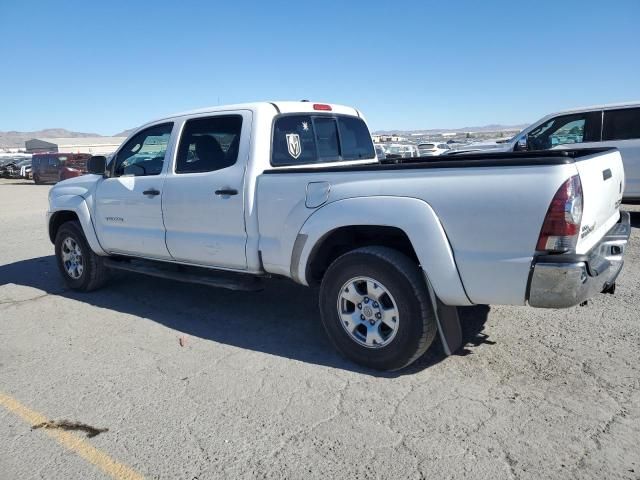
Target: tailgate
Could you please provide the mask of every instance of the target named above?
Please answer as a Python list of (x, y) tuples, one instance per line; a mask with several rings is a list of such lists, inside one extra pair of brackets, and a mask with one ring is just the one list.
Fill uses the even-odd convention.
[(596, 153), (578, 160), (575, 164), (579, 173), (583, 192), (583, 214), (580, 234), (575, 252), (579, 254), (588, 252), (613, 226), (619, 219), (619, 206), (621, 202), (624, 184), (624, 171), (620, 153), (616, 149), (604, 152)]

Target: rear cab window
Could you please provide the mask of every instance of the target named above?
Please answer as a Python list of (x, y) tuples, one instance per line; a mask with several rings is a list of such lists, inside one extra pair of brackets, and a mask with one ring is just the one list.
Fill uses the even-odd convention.
[(375, 160), (376, 156), (372, 140), (367, 127), (362, 119), (343, 115), (316, 115), (294, 114), (280, 116), (275, 119), (273, 131), (271, 165), (276, 166), (301, 165), (318, 163), (363, 160)]

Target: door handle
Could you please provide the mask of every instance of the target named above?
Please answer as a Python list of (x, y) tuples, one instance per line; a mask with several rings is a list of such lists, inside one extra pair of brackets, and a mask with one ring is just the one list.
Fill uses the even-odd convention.
[(145, 195), (152, 196), (160, 195), (160, 191), (156, 189), (150, 189), (148, 190), (143, 191), (144, 196)]
[(239, 192), (235, 189), (219, 189), (221, 190), (216, 190), (214, 194), (222, 196), (227, 195), (237, 195), (238, 193)]

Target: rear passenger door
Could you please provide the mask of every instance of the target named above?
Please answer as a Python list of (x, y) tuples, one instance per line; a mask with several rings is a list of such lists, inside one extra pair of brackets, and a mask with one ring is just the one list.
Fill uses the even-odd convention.
[(252, 198), (245, 198), (245, 192), (244, 179), (249, 152), (252, 117), (251, 111), (233, 111), (187, 119), (182, 128), (174, 164), (166, 179), (163, 195), (163, 212), (166, 231), (166, 244), (173, 258), (182, 262), (243, 271), (247, 266), (246, 254), (245, 203), (252, 205)]
[(623, 108), (625, 109), (605, 110), (603, 114), (603, 118), (602, 141), (601, 146), (607, 146), (616, 147), (620, 150), (624, 166), (626, 182), (624, 198), (629, 199), (640, 199), (640, 108)]

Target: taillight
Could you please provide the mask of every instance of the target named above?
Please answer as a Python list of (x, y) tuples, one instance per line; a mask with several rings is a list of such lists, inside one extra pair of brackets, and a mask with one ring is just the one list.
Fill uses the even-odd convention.
[(332, 109), (330, 105), (326, 104), (314, 104), (313, 107), (314, 110), (325, 111), (331, 111)]
[(557, 191), (549, 207), (541, 230), (536, 250), (554, 253), (561, 253), (575, 249), (579, 235), (583, 208), (583, 193), (580, 178), (576, 175), (567, 180)]

